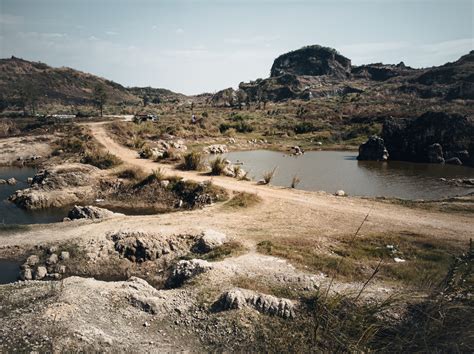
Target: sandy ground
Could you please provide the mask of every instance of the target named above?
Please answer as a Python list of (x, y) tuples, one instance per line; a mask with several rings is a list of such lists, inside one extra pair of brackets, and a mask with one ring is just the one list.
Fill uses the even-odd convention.
[(48, 156), (51, 150), (50, 144), (53, 136), (46, 136), (22, 137), (17, 137), (0, 139), (0, 165), (8, 165), (15, 161), (20, 157), (26, 159), (33, 155), (40, 156)]

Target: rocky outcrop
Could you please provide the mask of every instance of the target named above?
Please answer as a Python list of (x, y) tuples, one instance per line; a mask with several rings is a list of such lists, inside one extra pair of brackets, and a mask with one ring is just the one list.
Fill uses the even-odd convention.
[(94, 193), (94, 175), (98, 168), (89, 165), (75, 164), (69, 164), (67, 165), (60, 165), (43, 170), (37, 173), (33, 178), (31, 187), (26, 189), (16, 191), (9, 199), (20, 207), (30, 210), (40, 209), (52, 207), (61, 207), (72, 204), (91, 198)]
[(474, 122), (472, 118), (458, 114), (449, 114), (442, 112), (428, 112), (415, 119), (398, 119), (392, 118), (385, 121), (383, 125), (382, 136), (386, 147), (390, 155), (390, 160), (397, 160), (419, 162), (424, 162), (441, 163), (450, 158), (457, 157), (463, 164), (467, 165), (474, 166)]
[(124, 214), (119, 213), (115, 213), (106, 209), (93, 206), (79, 206), (75, 205), (68, 214), (68, 218), (71, 220), (84, 219), (89, 219), (93, 220), (113, 217), (124, 216)]
[(151, 234), (139, 231), (120, 231), (109, 235), (108, 238), (113, 241), (115, 250), (123, 257), (133, 262), (141, 263), (147, 261), (152, 261), (171, 254), (175, 257), (181, 255), (188, 253), (196, 241), (196, 237), (189, 235), (179, 235), (166, 237), (156, 234)]
[(238, 288), (234, 288), (222, 294), (216, 305), (216, 306), (222, 310), (242, 309), (246, 307), (252, 308), (264, 314), (278, 316), (284, 318), (295, 318), (295, 306), (294, 302), (288, 299), (275, 297), (271, 295), (264, 294), (249, 290)]
[(386, 161), (389, 155), (384, 143), (383, 139), (377, 136), (371, 136), (366, 142), (360, 145), (359, 150), (359, 154), (357, 159), (362, 161), (366, 160), (377, 161)]
[(271, 69), (271, 77), (275, 77), (287, 74), (302, 76), (302, 75), (315, 76), (329, 75), (340, 79), (344, 79), (350, 76), (351, 68), (351, 60), (341, 55), (335, 49), (315, 45), (309, 46), (281, 55), (275, 60)]
[(408, 67), (401, 61), (398, 65), (387, 64), (377, 63), (358, 66), (354, 66), (351, 71), (354, 78), (358, 78), (377, 81), (385, 81), (397, 76), (408, 75), (414, 72), (415, 69)]
[(177, 157), (181, 154), (187, 151), (187, 147), (183, 141), (179, 140), (175, 141), (170, 141), (160, 140), (155, 143), (157, 145), (154, 147), (146, 147), (140, 150), (139, 153), (140, 158), (147, 159), (158, 160), (163, 158), (167, 158), (173, 156)]

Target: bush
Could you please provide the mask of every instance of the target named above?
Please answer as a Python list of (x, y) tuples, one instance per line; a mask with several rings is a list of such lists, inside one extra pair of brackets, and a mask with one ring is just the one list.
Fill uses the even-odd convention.
[(212, 162), (211, 160), (211, 174), (217, 176), (222, 174), (226, 166), (224, 158), (220, 157), (216, 157)]
[(137, 168), (127, 168), (123, 170), (122, 170), (117, 173), (117, 177), (119, 178), (126, 179), (139, 180), (144, 178), (144, 172), (141, 170)]
[(199, 171), (204, 169), (205, 164), (204, 163), (204, 159), (202, 153), (198, 152), (188, 152), (184, 157), (184, 161), (181, 166), (182, 169), (187, 170), (195, 170)]
[(233, 124), (227, 123), (221, 123), (219, 127), (219, 132), (224, 133), (228, 130), (234, 128), (237, 132), (242, 133), (249, 133), (253, 131), (254, 130), (253, 126), (248, 123), (243, 121), (239, 121), (239, 122)]
[(300, 183), (301, 179), (296, 175), (294, 175), (292, 179), (291, 186), (291, 188), (296, 188), (296, 186)]
[(317, 128), (311, 123), (307, 122), (303, 122), (294, 126), (294, 132), (297, 134), (303, 134), (313, 132), (317, 130)]
[(108, 169), (119, 165), (123, 162), (118, 157), (108, 152), (104, 153), (98, 150), (93, 150), (86, 153), (81, 162), (87, 164), (95, 166), (101, 169)]

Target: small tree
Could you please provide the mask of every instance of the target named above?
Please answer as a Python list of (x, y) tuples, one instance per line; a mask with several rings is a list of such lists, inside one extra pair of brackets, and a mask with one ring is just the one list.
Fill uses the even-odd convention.
[(149, 104), (150, 98), (146, 95), (144, 96), (143, 97), (143, 106), (145, 107)]
[(28, 79), (23, 81), (18, 85), (17, 90), (17, 95), (19, 99), (19, 102), (23, 111), (23, 115), (26, 116), (28, 107), (30, 108), (32, 115), (35, 115), (39, 99), (39, 89), (32, 79)]
[(101, 84), (97, 84), (94, 89), (93, 96), (93, 97), (95, 104), (100, 111), (100, 115), (102, 118), (103, 114), (103, 108), (107, 99), (107, 95), (104, 86)]

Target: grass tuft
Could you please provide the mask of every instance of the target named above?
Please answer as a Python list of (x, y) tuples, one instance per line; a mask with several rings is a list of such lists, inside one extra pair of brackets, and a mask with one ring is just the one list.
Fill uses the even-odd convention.
[(203, 170), (205, 166), (203, 154), (199, 152), (194, 151), (188, 153), (184, 156), (184, 160), (182, 164), (181, 163), (181, 168), (185, 170), (194, 170), (199, 171)]
[(258, 204), (263, 200), (256, 194), (245, 192), (239, 192), (233, 196), (233, 198), (226, 203), (225, 206), (231, 208), (246, 208), (251, 207)]

